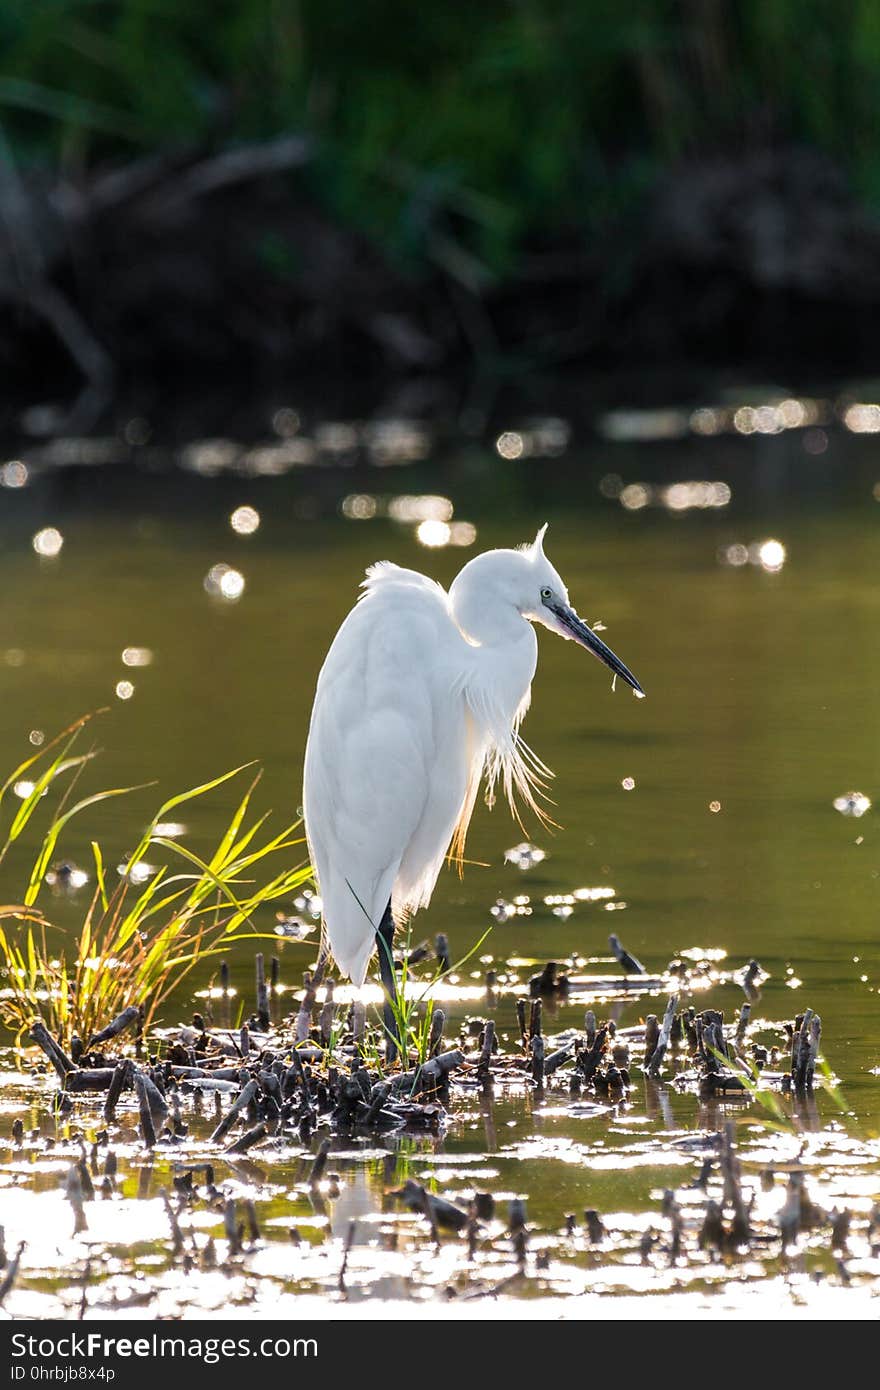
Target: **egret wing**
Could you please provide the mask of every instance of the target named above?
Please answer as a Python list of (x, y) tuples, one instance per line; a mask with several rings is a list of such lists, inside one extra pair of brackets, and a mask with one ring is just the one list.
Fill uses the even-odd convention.
[(393, 896), (398, 910), (417, 905), (430, 892), (464, 800), (468, 782), (464, 703), (459, 687), (468, 649), (450, 614), (446, 592), (423, 576), (387, 564), (369, 570), (363, 597), (344, 621), (331, 647), (319, 677), (306, 755), (304, 801), (307, 833), (323, 901), (325, 927), (336, 962), (358, 983), (362, 982), (385, 906)]

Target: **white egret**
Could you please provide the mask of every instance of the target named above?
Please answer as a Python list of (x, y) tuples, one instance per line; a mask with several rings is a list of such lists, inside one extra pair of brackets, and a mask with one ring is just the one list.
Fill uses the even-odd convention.
[(378, 938), (380, 972), (386, 995), (385, 1024), (392, 1053), (396, 1037), (390, 1001), (396, 989), (391, 950), (395, 925), (428, 903), (447, 853), (460, 857), (480, 784), (485, 774), (489, 805), (499, 782), (513, 810), (515, 795), (540, 815), (535, 796), (549, 771), (520, 737), (519, 727), (529, 706), (537, 659), (536, 623), (589, 649), (640, 696), (644, 693), (635, 677), (571, 607), (564, 583), (543, 552), (544, 525), (531, 546), (485, 552), (466, 563), (447, 591), (420, 573), (383, 561), (368, 569), (361, 596), (340, 627), (319, 674), (306, 751), (303, 802), (307, 839), (322, 901), (325, 943), (340, 969), (360, 987)]

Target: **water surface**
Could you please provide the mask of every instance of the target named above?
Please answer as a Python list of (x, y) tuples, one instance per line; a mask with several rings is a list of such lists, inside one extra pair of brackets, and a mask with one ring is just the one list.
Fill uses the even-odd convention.
[[(487, 422), (318, 413), (299, 401), (276, 402), (220, 441), (178, 438), (139, 418), (102, 447), (16, 445), (29, 471), (25, 486), (0, 486), (0, 767), (11, 768), (26, 755), (30, 731), (54, 732), (85, 711), (109, 704), (97, 734), (104, 752), (90, 786), (157, 781), (158, 787), (114, 802), (68, 834), (63, 853), (89, 869), (88, 840), (99, 835), (112, 865), (133, 845), (159, 799), (252, 758), (265, 767), (260, 799), (288, 820), (297, 814), (308, 712), (322, 655), (354, 598), (366, 565), (381, 558), (422, 569), (446, 584), (478, 549), (522, 543), (549, 521), (546, 549), (584, 617), (604, 622), (606, 640), (637, 674), (649, 697), (638, 702), (583, 651), (544, 632), (526, 738), (553, 770), (554, 834), (526, 825), (546, 858), (526, 873), (504, 862), (504, 852), (523, 837), (503, 807), (474, 815), (464, 878), (444, 873), (429, 911), (414, 922), (415, 939), (445, 931), (460, 956), (492, 922), (491, 905), (527, 894), (530, 911), (496, 924), (480, 955), (566, 962), (574, 954), (609, 972), (609, 930), (654, 972), (687, 948), (714, 948), (728, 972), (756, 957), (769, 976), (753, 1016), (778, 1023), (810, 1006), (822, 1016), (824, 1054), (843, 1087), (844, 1117), (821, 1096), (815, 1115), (794, 1119), (819, 1133), (832, 1121), (869, 1144), (878, 1129), (878, 847), (874, 812), (846, 817), (831, 804), (850, 790), (877, 801), (880, 586), (877, 581), (880, 458), (871, 434), (848, 429), (839, 391), (823, 392), (821, 422), (765, 434), (728, 427), (713, 436), (619, 409), (571, 419), (545, 410), (537, 421), (511, 410)], [(602, 1164), (583, 1123), (517, 1100), (487, 1135), (485, 1116), (460, 1121), (426, 1164), (417, 1144), (416, 1172), (449, 1162), (448, 1187), (463, 1183), (457, 1164), (489, 1160), (499, 1190), (527, 1192), (534, 1221), (556, 1229), (567, 1210), (648, 1211), (659, 1190), (680, 1180), (649, 1148), (638, 1162)], [(666, 1106), (647, 1096), (630, 1132), (617, 1115), (599, 1123), (602, 1147), (632, 1151), (632, 1138), (709, 1126), (691, 1098), (669, 1097)], [(185, 813), (195, 847), (206, 847), (233, 803), (225, 789)], [(578, 904), (566, 919), (543, 900), (592, 884), (613, 887), (614, 899)], [(242, 575), (245, 589), (234, 601), (205, 591), (205, 576), (220, 563)], [(283, 944), (282, 973), (293, 986), (314, 957), (313, 945)], [(351, 1201), (376, 1205), (383, 1177), (360, 1163)], [(734, 1018), (744, 995), (727, 983), (700, 998)], [(236, 984), (250, 1001), (251, 955), (244, 947), (230, 959)], [(617, 1017), (623, 1028), (665, 1004), (662, 996), (625, 1005)], [(32, 537), (51, 526), (64, 536), (59, 555), (40, 558)], [(244, 505), (260, 513), (256, 532), (237, 535), (229, 516)], [(69, 930), (79, 905), (46, 895), (44, 906)], [(12, 899), (24, 852), (6, 865), (2, 900)], [(465, 545), (426, 546), (459, 521)], [(580, 1026), (584, 1006), (569, 1006), (552, 1026)], [(122, 651), (147, 648), (149, 665), (125, 666)], [(712, 492), (664, 490), (683, 481), (715, 484)], [(512, 1027), (512, 1003), (501, 1003), (498, 1026)], [(864, 1171), (877, 1186), (876, 1154)]]

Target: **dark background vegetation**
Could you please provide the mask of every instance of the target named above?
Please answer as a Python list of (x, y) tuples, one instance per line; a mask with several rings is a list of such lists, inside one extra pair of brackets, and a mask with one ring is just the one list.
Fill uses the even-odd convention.
[(86, 376), (92, 383), (312, 369), (352, 373), (448, 371), (475, 362), (517, 370), (579, 362), (614, 365), (700, 358), (730, 363), (807, 358), (828, 367), (871, 367), (880, 284), (880, 6), (869, 0), (492, 0), (415, 7), (400, 0), (354, 4), (298, 0), (0, 0), (0, 366), (10, 382)]

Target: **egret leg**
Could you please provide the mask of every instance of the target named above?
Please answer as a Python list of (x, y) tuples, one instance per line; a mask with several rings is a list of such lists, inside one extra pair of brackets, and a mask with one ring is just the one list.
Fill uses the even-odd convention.
[(397, 1022), (391, 1002), (397, 998), (397, 983), (393, 961), (394, 922), (390, 899), (377, 932), (380, 975), (385, 995), (385, 1002), (383, 1008), (383, 1019), (386, 1036), (386, 1061), (390, 1064), (396, 1060), (401, 1046)]

